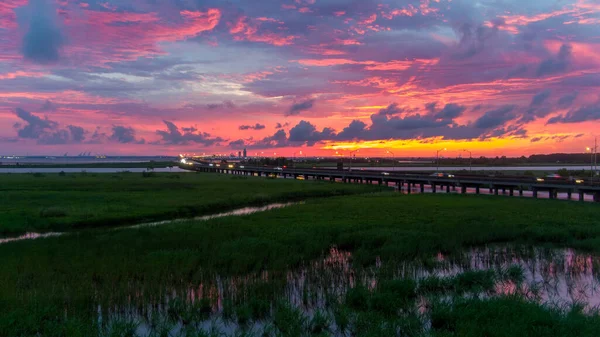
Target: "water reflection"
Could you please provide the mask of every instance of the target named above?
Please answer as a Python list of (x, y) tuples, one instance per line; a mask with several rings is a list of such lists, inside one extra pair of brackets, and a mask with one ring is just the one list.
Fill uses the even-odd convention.
[[(326, 313), (331, 318), (336, 307), (343, 303), (349, 290), (360, 285), (372, 292), (376, 292), (380, 281), (394, 279), (413, 279), (416, 283), (418, 296), (414, 310), (421, 315), (424, 330), (428, 325), (428, 312), (431, 301), (442, 299), (451, 300), (456, 297), (493, 297), (505, 295), (516, 295), (533, 302), (566, 308), (574, 304), (582, 305), (587, 313), (600, 306), (600, 257), (578, 252), (572, 249), (518, 249), (511, 247), (486, 247), (469, 250), (459, 255), (436, 254), (428, 260), (397, 263), (383, 262), (378, 259), (369, 268), (355, 268), (352, 253), (332, 248), (325, 257), (308, 263), (303, 267), (283, 273), (277, 273), (266, 271), (241, 277), (207, 276), (202, 282), (180, 289), (170, 289), (159, 305), (144, 307), (120, 308), (116, 311), (108, 310), (104, 315), (111, 317), (125, 314), (139, 322), (137, 333), (141, 336), (149, 335), (152, 330), (152, 320), (166, 312), (173, 312), (173, 302), (183, 298), (187, 303), (203, 304), (206, 315), (194, 324), (205, 330), (216, 327), (225, 335), (233, 335), (241, 330), (253, 329), (259, 335), (272, 324), (271, 316), (277, 303), (283, 300), (299, 310), (308, 322), (319, 312)], [(445, 288), (445, 293), (434, 294), (423, 288), (423, 282), (432, 278), (447, 280), (478, 271), (491, 275), (493, 284), (486, 288), (473, 288), (461, 291)], [(249, 305), (250, 307), (257, 306), (265, 312), (257, 319), (250, 319), (242, 325), (235, 309)], [(345, 332), (337, 330), (335, 320), (331, 321), (330, 330), (333, 336), (346, 336)], [(170, 328), (176, 333), (188, 326), (186, 322), (180, 320)], [(139, 300), (147, 299), (143, 289), (138, 289)]]
[(247, 207), (227, 212), (216, 214), (191, 218), (177, 219), (146, 223), (137, 225), (120, 227), (120, 229), (147, 227), (193, 221), (206, 221), (219, 218), (231, 216), (240, 216), (263, 212), (271, 210), (283, 208), (288, 207), (293, 205), (302, 204), (297, 202), (291, 202), (289, 203), (276, 203), (261, 207)]
[(5, 238), (0, 238), (0, 244), (3, 244), (16, 241), (29, 240), (37, 239), (42, 238), (54, 237), (62, 235), (64, 233), (27, 233), (25, 234), (17, 237)]
[[(171, 224), (192, 221), (207, 221), (213, 219), (231, 216), (241, 216), (287, 207), (302, 203), (295, 202), (297, 203), (276, 203), (261, 207), (247, 207), (227, 212), (191, 218), (160, 221), (128, 226), (119, 227), (115, 229), (131, 229)], [(17, 237), (0, 238), (0, 244), (18, 241), (31, 240), (41, 238), (57, 237), (69, 233), (65, 232), (61, 233), (57, 232), (45, 233), (35, 233), (31, 232)]]

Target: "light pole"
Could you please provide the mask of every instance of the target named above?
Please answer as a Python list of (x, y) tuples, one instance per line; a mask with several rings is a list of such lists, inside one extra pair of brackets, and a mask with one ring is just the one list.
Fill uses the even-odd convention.
[(468, 152), (470, 155), (469, 160), (470, 170), (468, 171), (472, 171), (472, 152), (468, 150), (464, 149), (461, 151), (466, 152)]
[(437, 169), (438, 174), (439, 172), (439, 153), (443, 151), (447, 151), (447, 148), (442, 149), (438, 150), (437, 151), (436, 155)]
[(350, 172), (352, 167), (353, 157), (355, 158), (355, 153), (359, 151), (359, 149), (355, 150), (350, 152), (350, 161), (349, 172)]
[(591, 147), (587, 147), (586, 150), (586, 152), (590, 152), (591, 159), (590, 160), (590, 172), (591, 170), (590, 177), (593, 184), (594, 176), (594, 167), (595, 151)]
[(391, 151), (388, 150), (387, 153), (392, 155), (393, 167), (393, 171), (395, 171), (395, 154)]
[(594, 176), (598, 175), (597, 174), (597, 154), (598, 150), (597, 145), (597, 137), (595, 137), (594, 148)]

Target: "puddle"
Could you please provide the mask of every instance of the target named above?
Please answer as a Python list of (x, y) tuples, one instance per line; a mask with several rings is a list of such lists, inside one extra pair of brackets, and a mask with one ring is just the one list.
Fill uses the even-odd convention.
[[(352, 253), (332, 248), (327, 256), (309, 263), (305, 267), (284, 273), (263, 272), (243, 277), (228, 278), (217, 275), (205, 278), (203, 282), (181, 290), (169, 290), (162, 304), (150, 306), (140, 312), (140, 306), (105, 313), (105, 317), (130, 317), (138, 323), (137, 336), (149, 336), (156, 332), (151, 327), (157, 324), (151, 320), (174, 312), (169, 307), (171, 300), (178, 299), (190, 303), (208, 302), (210, 314), (194, 324), (197, 329), (217, 329), (223, 336), (233, 336), (250, 329), (255, 333), (248, 336), (260, 336), (273, 325), (272, 316), (276, 301), (269, 300), (266, 319), (250, 320), (241, 326), (227, 307), (227, 303), (244, 303), (257, 299), (264, 300), (265, 294), (274, 295), (277, 300), (284, 300), (299, 311), (308, 323), (318, 312), (328, 314), (331, 336), (347, 336), (346, 332), (337, 330), (333, 308), (342, 303), (349, 289), (362, 285), (372, 292), (377, 291), (379, 281), (384, 278), (388, 280), (409, 278), (416, 281), (418, 298), (414, 305), (422, 320), (423, 329), (428, 329), (428, 305), (434, 296), (420, 288), (425, 280), (432, 277), (451, 279), (467, 272), (486, 271), (494, 275), (492, 286), (477, 292), (459, 292), (437, 295), (437, 299), (451, 300), (458, 297), (474, 297), (487, 298), (505, 295), (516, 295), (533, 302), (563, 308), (576, 304), (582, 305), (587, 313), (600, 306), (600, 257), (577, 252), (571, 249), (516, 249), (510, 247), (474, 248), (458, 256), (446, 256), (440, 253), (425, 262), (384, 263), (377, 259), (372, 267), (356, 269), (352, 264)], [(186, 327), (182, 321), (171, 325), (171, 332), (176, 334)], [(506, 277), (508, 270), (520, 270), (519, 281)], [(144, 299), (143, 290), (138, 289), (138, 295)]]
[[(167, 220), (120, 227), (114, 228), (112, 230), (131, 229), (164, 225), (192, 221), (206, 221), (219, 218), (231, 216), (240, 216), (269, 211), (270, 210), (278, 209), (288, 207), (294, 205), (301, 204), (304, 202), (297, 202), (293, 203), (278, 203), (260, 207), (247, 207), (227, 212), (191, 218), (186, 218), (171, 220)], [(53, 237), (69, 234), (69, 232), (53, 232), (49, 233), (29, 233), (16, 237), (12, 237), (0, 238), (0, 244), (5, 244), (11, 242), (30, 240)]]

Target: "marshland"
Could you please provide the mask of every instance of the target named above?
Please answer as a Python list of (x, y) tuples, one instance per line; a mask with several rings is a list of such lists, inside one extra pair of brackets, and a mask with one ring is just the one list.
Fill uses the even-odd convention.
[[(63, 235), (0, 243), (0, 336), (597, 336), (600, 329), (600, 226), (598, 205), (559, 201), (467, 195), (405, 195), (377, 186), (205, 174), (79, 174), (1, 175), (0, 232), (5, 238), (31, 232)], [(193, 217), (276, 203), (286, 205), (247, 214), (198, 219)], [(156, 226), (136, 226), (151, 221), (165, 221)]]

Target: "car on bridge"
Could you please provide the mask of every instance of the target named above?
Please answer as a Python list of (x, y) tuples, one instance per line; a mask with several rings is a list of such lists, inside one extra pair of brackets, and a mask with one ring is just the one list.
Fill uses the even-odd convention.
[(545, 177), (549, 179), (549, 180), (558, 181), (562, 181), (577, 184), (581, 184), (585, 183), (585, 180), (581, 178), (570, 176), (572, 177), (564, 177), (558, 174), (552, 174)]
[(431, 174), (432, 177), (445, 178), (455, 178), (455, 175), (453, 174), (447, 173), (443, 173), (438, 172)]

